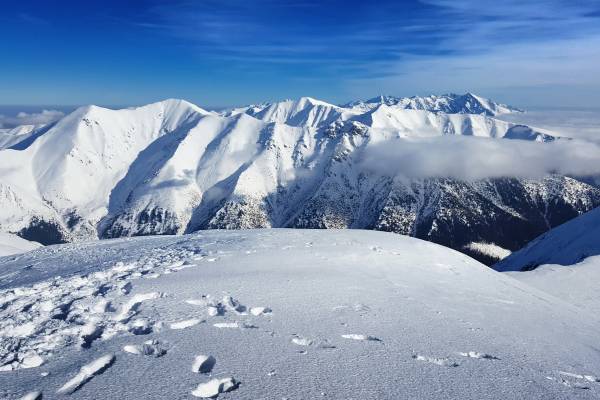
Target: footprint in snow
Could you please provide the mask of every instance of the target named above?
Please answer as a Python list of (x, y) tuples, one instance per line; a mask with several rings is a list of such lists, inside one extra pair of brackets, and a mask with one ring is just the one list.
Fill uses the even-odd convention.
[(94, 322), (90, 322), (82, 327), (80, 333), (81, 348), (90, 348), (93, 342), (101, 337), (105, 329), (100, 325), (98, 325)]
[(359, 341), (382, 341), (378, 338), (373, 336), (361, 334), (344, 334), (340, 336), (343, 337), (341, 338)]
[(159, 298), (164, 297), (164, 294), (159, 292), (149, 292), (151, 293), (137, 294), (135, 295), (128, 301), (123, 305), (120, 312), (115, 316), (115, 320), (119, 322), (126, 323), (134, 316), (137, 314), (142, 303), (146, 301)]
[(189, 299), (185, 300), (185, 303), (196, 306), (207, 306), (211, 304), (211, 300), (206, 296), (203, 296), (199, 299)]
[(30, 392), (21, 397), (20, 400), (41, 400), (42, 398), (42, 392), (40, 391), (34, 391)]
[(128, 326), (128, 331), (135, 335), (145, 335), (149, 334), (153, 332), (153, 328), (152, 324), (148, 319), (144, 318), (139, 318), (131, 322)]
[(198, 373), (210, 373), (216, 364), (216, 360), (213, 356), (199, 355), (196, 356), (192, 365), (192, 371)]
[(101, 374), (113, 364), (115, 360), (115, 356), (112, 354), (107, 354), (81, 367), (77, 375), (63, 385), (57, 392), (59, 394), (70, 394), (76, 391), (86, 383), (96, 376)]
[(147, 340), (141, 346), (131, 345), (127, 345), (123, 347), (123, 351), (131, 354), (149, 356), (156, 357), (160, 357), (166, 354), (167, 350), (159, 341), (155, 340)]
[(585, 375), (567, 372), (563, 371), (559, 371), (560, 376), (561, 375), (566, 376), (573, 378), (586, 380), (590, 382), (600, 382), (600, 378), (597, 377), (592, 375)]
[(217, 379), (213, 379), (205, 383), (200, 384), (195, 390), (191, 392), (192, 396), (203, 398), (216, 398), (219, 394), (229, 392), (234, 390), (239, 387), (239, 383), (232, 377), (226, 377), (228, 378)]
[(299, 346), (311, 346), (314, 342), (313, 340), (305, 337), (299, 336), (293, 336), (291, 340), (292, 343)]
[(179, 330), (188, 328), (199, 324), (203, 322), (204, 322), (204, 320), (198, 319), (187, 319), (189, 320), (185, 320), (173, 323), (170, 324), (170, 328), (174, 330)]
[(470, 358), (478, 359), (495, 360), (499, 360), (499, 358), (495, 356), (485, 353), (481, 353), (474, 351), (471, 351), (467, 352), (460, 352), (459, 355)]
[(412, 356), (412, 358), (418, 361), (428, 362), (429, 363), (441, 366), (450, 367), (457, 367), (460, 365), (457, 363), (452, 361), (447, 358), (438, 358), (425, 356), (416, 354)]
[(270, 308), (266, 307), (254, 307), (250, 308), (250, 313), (255, 316), (270, 314), (272, 311)]
[(131, 282), (127, 282), (123, 284), (119, 286), (119, 288), (122, 293), (126, 295), (130, 293), (133, 287), (132, 283)]
[(222, 329), (236, 329), (240, 327), (238, 323), (236, 322), (225, 322), (223, 323), (217, 323), (213, 324), (214, 327)]
[[(570, 380), (562, 377), (558, 379), (547, 375), (546, 379), (558, 382), (567, 387), (577, 389), (588, 390), (592, 388), (587, 384), (585, 382), (577, 381)], [(578, 374), (573, 374), (576, 375)]]
[(237, 300), (230, 296), (224, 296), (222, 300), (222, 304), (229, 310), (234, 312), (240, 315), (247, 315), (247, 307), (243, 305)]

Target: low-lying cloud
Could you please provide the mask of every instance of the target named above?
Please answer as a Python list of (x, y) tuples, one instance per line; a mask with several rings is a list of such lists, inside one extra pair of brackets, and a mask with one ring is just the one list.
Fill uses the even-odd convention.
[(361, 160), (363, 169), (386, 175), (402, 176), (408, 178), (452, 178), (469, 181), (491, 178), (513, 177), (537, 179), (550, 174), (557, 174), (580, 177), (600, 175), (600, 145), (582, 140), (559, 140), (547, 143), (502, 139), (493, 139), (459, 136), (445, 136), (437, 138), (413, 139), (397, 139), (373, 144), (366, 148)]
[(11, 128), (22, 125), (44, 125), (55, 121), (64, 116), (63, 112), (56, 110), (43, 110), (38, 113), (19, 112), (16, 116), (10, 116), (0, 115), (0, 128)]

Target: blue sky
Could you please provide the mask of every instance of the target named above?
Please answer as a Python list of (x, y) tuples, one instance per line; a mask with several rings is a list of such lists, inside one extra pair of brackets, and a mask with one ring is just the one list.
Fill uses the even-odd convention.
[(184, 98), (204, 107), (224, 106), (306, 96), (337, 102), (383, 94), (406, 95), (472, 91), (498, 100), (526, 107), (556, 105), (576, 107), (600, 105), (600, 1), (529, 0), (316, 1), (246, 0), (100, 1), (21, 1), (3, 4), (0, 16), (0, 104), (46, 105), (83, 104), (122, 105), (141, 104), (171, 97)]

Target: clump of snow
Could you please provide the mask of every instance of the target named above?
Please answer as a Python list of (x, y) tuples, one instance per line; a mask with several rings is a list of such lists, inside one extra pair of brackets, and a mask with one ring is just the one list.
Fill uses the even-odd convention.
[(201, 384), (193, 391), (191, 393), (193, 396), (203, 398), (216, 398), (219, 394), (229, 392), (236, 389), (240, 385), (235, 379), (231, 377), (226, 377), (228, 378), (213, 379), (205, 383)]
[(511, 253), (511, 251), (503, 248), (493, 243), (477, 242), (472, 242), (464, 248), (473, 251), (485, 256), (498, 260), (508, 257)]
[(97, 359), (92, 362), (81, 367), (80, 371), (71, 379), (62, 386), (57, 392), (60, 394), (71, 394), (77, 390), (95, 376), (100, 374), (114, 363), (115, 359), (115, 354), (107, 354)]

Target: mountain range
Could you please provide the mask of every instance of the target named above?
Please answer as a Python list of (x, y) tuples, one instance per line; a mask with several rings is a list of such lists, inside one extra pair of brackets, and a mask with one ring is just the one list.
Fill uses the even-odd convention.
[(51, 124), (30, 129), (2, 132), (0, 159), (0, 230), (45, 244), (127, 236), (189, 233), (197, 230), (282, 227), (305, 228), (365, 228), (406, 234), (452, 247), (491, 265), (498, 257), (484, 250), (486, 245), (511, 251), (517, 250), (543, 232), (600, 205), (600, 189), (580, 178), (555, 175), (533, 180), (511, 177), (467, 181), (451, 178), (408, 179), (397, 174), (365, 170), (360, 159), (367, 148), (398, 138), (425, 138), (452, 135), (474, 136), (490, 140), (512, 140), (550, 142), (558, 137), (551, 132), (494, 119), (494, 115), (521, 111), (472, 94), (401, 98), (386, 96), (339, 106), (308, 97), (229, 109), (221, 112), (208, 111), (182, 100), (168, 100), (141, 107), (117, 110), (93, 106), (82, 107)]

